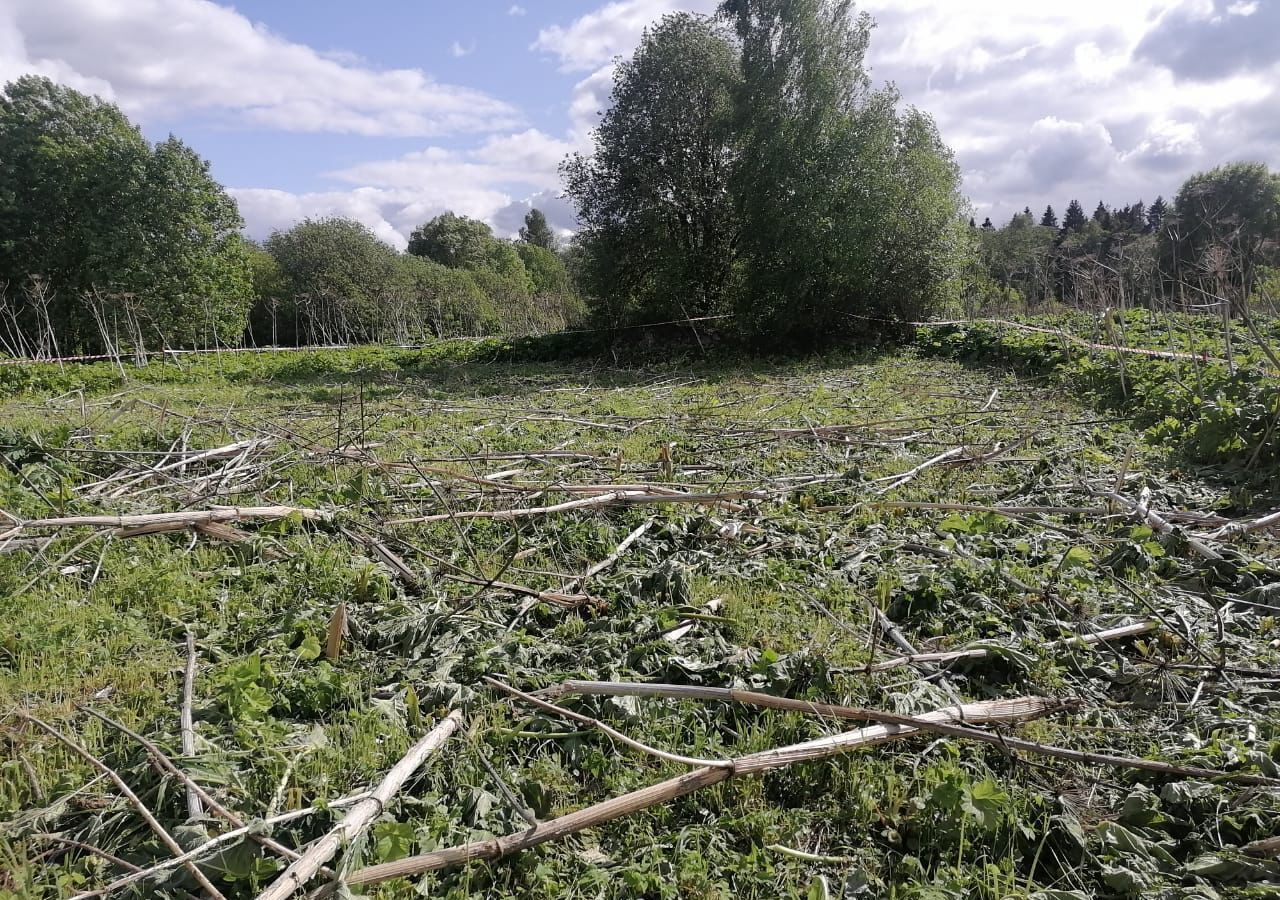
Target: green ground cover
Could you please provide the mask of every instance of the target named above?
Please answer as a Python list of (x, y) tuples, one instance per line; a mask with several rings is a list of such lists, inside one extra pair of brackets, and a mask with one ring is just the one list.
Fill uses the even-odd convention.
[[(450, 709), (462, 709), (465, 724), (340, 860), (344, 871), (514, 831), (686, 771), (488, 688), (484, 675), (533, 691), (573, 678), (745, 687), (777, 695), (917, 714), (955, 703), (1038, 694), (1077, 705), (1004, 732), (1060, 746), (1277, 777), (1280, 553), (1271, 531), (1218, 535), (1226, 520), (1258, 516), (1264, 497), (1189, 469), (1130, 407), (1072, 399), (1067, 380), (1039, 382), (913, 352), (805, 363), (647, 366), (513, 362), (511, 348), (489, 343), (432, 349), (227, 356), (122, 372), (107, 365), (0, 372), (11, 393), (0, 407), (0, 507), (12, 520), (273, 505), (334, 512), (333, 522), (287, 518), (132, 536), (110, 528), (0, 526), (0, 689), (0, 897), (63, 897), (108, 884), (125, 869), (66, 841), (91, 845), (144, 868), (169, 856), (108, 780), (15, 712), (53, 724), (118, 771), (185, 847), (227, 830), (217, 819), (189, 821), (183, 784), (157, 774), (139, 744), (84, 711), (93, 708), (148, 736), (226, 806), (248, 821), (314, 807), (313, 813), (271, 830), (283, 845), (303, 847), (342, 817), (331, 802), (371, 786)], [(1038, 897), (1259, 897), (1280, 895), (1280, 866), (1242, 848), (1277, 833), (1276, 789), (1070, 762), (951, 737), (919, 735), (754, 777), (742, 776), (525, 853), (361, 889), (376, 897)], [(690, 757), (731, 758), (845, 730), (857, 724), (736, 704), (572, 697), (559, 702), (651, 745)], [(252, 897), (281, 870), (276, 855), (246, 840), (202, 861), (205, 873), (228, 898)], [(581, 500), (591, 485), (643, 485), (645, 501), (504, 518), (474, 516)], [(188, 629), (197, 642), (196, 753), (182, 756), (178, 720)], [(985, 655), (870, 670), (901, 654), (880, 619), (920, 652), (986, 649)], [(180, 868), (131, 888), (137, 896), (181, 897), (200, 889)], [(1085, 647), (1072, 637), (1147, 621), (1148, 633)], [(578, 585), (574, 580), (651, 522), (611, 566)], [(650, 502), (660, 491), (743, 496), (706, 502)], [(326, 648), (339, 604), (349, 618), (337, 658)], [(1174, 522), (1168, 535), (1133, 513), (1138, 501)], [(247, 448), (181, 465), (183, 454), (252, 441)]]
[(1184, 462), (1216, 468), (1214, 474), (1253, 483), (1268, 493), (1276, 492), (1276, 465), (1280, 460), (1280, 370), (1271, 357), (1280, 345), (1280, 326), (1273, 319), (1256, 323), (1253, 330), (1235, 322), (1228, 342), (1220, 321), (1201, 316), (1160, 315), (1138, 309), (1111, 319), (1078, 314), (1029, 320), (1037, 328), (1058, 329), (1096, 346), (1118, 346), (1169, 353), (1191, 353), (1195, 358), (1162, 358), (1087, 348), (1053, 333), (1024, 330), (990, 321), (921, 329), (919, 344), (925, 353), (1005, 367), (1026, 375), (1045, 376), (1080, 399), (1098, 407), (1132, 416), (1135, 426), (1146, 431), (1151, 443), (1179, 451)]

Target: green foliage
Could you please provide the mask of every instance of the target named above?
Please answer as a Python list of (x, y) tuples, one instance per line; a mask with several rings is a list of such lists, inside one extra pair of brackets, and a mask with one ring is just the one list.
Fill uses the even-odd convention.
[(1063, 220), (1062, 227), (1064, 232), (1074, 233), (1083, 230), (1088, 221), (1085, 215), (1083, 208), (1077, 199), (1072, 199), (1069, 204)]
[[(1280, 423), (1280, 388), (1265, 367), (1270, 363), (1262, 353), (1239, 358), (1243, 365), (1233, 373), (1222, 363), (1198, 359), (1174, 360), (1139, 356), (1087, 351), (1052, 334), (1030, 332), (990, 323), (977, 322), (955, 326), (938, 326), (923, 330), (920, 345), (928, 352), (958, 358), (1010, 365), (1023, 374), (1047, 375), (1104, 408), (1131, 413), (1155, 445), (1179, 449), (1190, 462), (1224, 465), (1261, 477), (1274, 476), (1280, 453), (1276, 436)], [(1220, 323), (1195, 316), (1156, 318), (1145, 311), (1134, 311), (1118, 319), (1131, 345), (1151, 349), (1214, 354), (1221, 352)], [(1063, 326), (1087, 338), (1100, 337), (1086, 329), (1088, 319), (1037, 320), (1038, 324)], [(1248, 335), (1242, 327), (1237, 338), (1243, 348)], [(1179, 339), (1171, 348), (1171, 335)]]
[[(97, 350), (107, 341), (129, 347), (141, 336), (176, 347), (239, 342), (251, 301), (249, 256), (238, 229), (243, 225), (234, 202), (210, 176), (208, 164), (173, 136), (153, 148), (116, 106), (36, 76), (25, 76), (5, 86), (0, 99), (0, 285), (19, 308), (19, 321), (35, 343), (55, 340), (59, 351)], [(50, 298), (47, 311), (37, 299), (42, 291)]]
[(983, 229), (979, 234), (981, 261), (992, 281), (1008, 302), (1016, 292), (1020, 298), (1037, 297), (1043, 300), (1051, 298), (1055, 292), (1054, 271), (1055, 251), (1059, 238), (1057, 228), (1033, 225), (1019, 213), (1003, 229)]
[(1272, 174), (1264, 164), (1239, 162), (1194, 175), (1184, 182), (1161, 229), (1162, 261), (1168, 278), (1189, 283), (1212, 296), (1226, 296), (1238, 311), (1253, 290), (1259, 264), (1276, 257), (1276, 244), (1280, 231), (1280, 173)]
[(514, 284), (522, 282), (526, 276), (522, 262), (512, 246), (494, 236), (491, 229), (486, 223), (447, 212), (434, 218), (415, 229), (410, 237), (407, 253), (428, 259), (450, 268), (492, 272)]
[(532, 208), (525, 216), (524, 224), (519, 232), (520, 242), (554, 252), (558, 249), (558, 239), (550, 227), (543, 212), (536, 208)]
[(741, 326), (757, 340), (806, 346), (893, 329), (892, 322), (919, 318), (950, 296), (966, 244), (960, 237), (959, 171), (928, 116), (913, 108), (899, 114), (894, 89), (872, 90), (864, 64), (872, 26), (868, 16), (853, 17), (850, 3), (827, 0), (725, 0), (720, 13), (732, 22), (742, 46), (743, 81), (737, 105), (741, 153), (734, 167), (733, 191), (743, 215), (742, 248), (745, 287), (737, 306)]
[(803, 349), (879, 333), (959, 295), (959, 275), (971, 246), (960, 227), (959, 171), (930, 118), (915, 109), (900, 112), (894, 90), (872, 91), (863, 65), (871, 28), (868, 17), (852, 18), (850, 4), (833, 0), (723, 2), (719, 16), (734, 29), (728, 36), (716, 22), (686, 14), (668, 16), (647, 32), (634, 56), (616, 70), (613, 103), (597, 131), (595, 154), (575, 157), (565, 167), (566, 184), (584, 227), (579, 243), (585, 289), (597, 315), (611, 326), (731, 313), (729, 332), (769, 348)]
[(285, 231), (276, 231), (265, 241), (265, 250), (272, 256), (287, 287), (283, 301), (260, 295), (254, 316), (255, 338), (260, 343), (321, 344), (376, 340), (376, 326), (390, 296), (404, 292), (397, 252), (357, 221), (341, 218), (307, 219)]
[(538, 244), (524, 242), (516, 244), (515, 248), (521, 259), (532, 283), (532, 292), (536, 295), (563, 295), (570, 292), (569, 276), (564, 264), (556, 253)]
[(721, 313), (729, 310), (735, 283), (734, 245), (740, 228), (727, 183), (734, 151), (733, 96), (740, 79), (736, 51), (722, 28), (707, 18), (684, 13), (667, 16), (646, 31), (633, 57), (620, 63), (615, 73), (612, 101), (597, 130), (595, 154), (570, 158), (563, 169), (567, 193), (576, 204), (583, 229), (577, 237), (583, 286), (601, 323), (608, 325), (656, 322)]

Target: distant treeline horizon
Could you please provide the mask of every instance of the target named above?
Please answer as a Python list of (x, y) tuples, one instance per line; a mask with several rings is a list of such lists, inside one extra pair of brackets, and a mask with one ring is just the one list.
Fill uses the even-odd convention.
[(1091, 216), (1077, 199), (1036, 213), (1029, 206), (1002, 225), (972, 218), (953, 154), (926, 113), (903, 105), (894, 87), (874, 88), (864, 65), (872, 24), (838, 0), (724, 0), (715, 15), (668, 14), (646, 30), (633, 56), (616, 66), (611, 102), (594, 134), (594, 150), (566, 158), (561, 171), (581, 229), (560, 242), (539, 209), (531, 210), (517, 240), (503, 240), (484, 222), (447, 212), (418, 225), (402, 253), (355, 220), (337, 217), (304, 220), (257, 243), (246, 238), (236, 202), (210, 175), (208, 163), (176, 137), (152, 145), (116, 105), (31, 74), (0, 90), (0, 353), (43, 359), (81, 352), (133, 353), (166, 348), (418, 341), (458, 335), (525, 335), (580, 327), (609, 332), (658, 322), (715, 321), (706, 332), (743, 346), (794, 351), (899, 338), (913, 320), (986, 311), (1029, 312), (1059, 303), (1089, 309), (1143, 306), (1247, 317), (1253, 309), (1273, 311), (1280, 292), (1280, 177), (1260, 162), (1235, 162), (1189, 176), (1170, 201), (1098, 203)]

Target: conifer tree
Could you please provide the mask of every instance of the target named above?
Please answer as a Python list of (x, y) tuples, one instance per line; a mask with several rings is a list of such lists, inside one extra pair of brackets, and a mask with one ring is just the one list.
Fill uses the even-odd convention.
[(1066, 232), (1078, 232), (1083, 230), (1087, 221), (1081, 205), (1078, 201), (1073, 199), (1070, 203), (1068, 207), (1062, 223), (1062, 229)]

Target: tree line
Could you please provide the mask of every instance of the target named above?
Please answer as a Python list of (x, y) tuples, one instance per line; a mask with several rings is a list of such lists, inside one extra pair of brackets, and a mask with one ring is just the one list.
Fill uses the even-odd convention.
[(136, 353), (165, 348), (410, 341), (453, 335), (542, 332), (562, 329), (583, 317), (583, 306), (571, 283), (556, 238), (540, 210), (530, 211), (518, 242), (499, 239), (485, 223), (447, 213), (420, 225), (402, 254), (356, 221), (338, 218), (307, 220), (256, 245), (241, 234), (243, 222), (233, 198), (211, 177), (208, 163), (174, 136), (153, 146), (115, 105), (40, 77), (24, 76), (0, 91), (0, 353), (37, 358), (82, 353)]
[(307, 220), (275, 234), (250, 251), (255, 299), (248, 316), (248, 338), (259, 345), (302, 345), (375, 342), (410, 343), (456, 335), (527, 334), (562, 330), (582, 320), (586, 311), (571, 282), (556, 237), (539, 209), (529, 211), (517, 242), (499, 239), (484, 222), (450, 213), (441, 214), (415, 229), (403, 254), (378, 239), (366, 226), (345, 218)]
[(115, 105), (30, 75), (0, 92), (0, 352), (28, 356), (202, 346), (409, 342), (454, 335), (546, 332), (580, 324), (628, 340), (633, 326), (688, 329), (760, 348), (794, 350), (900, 336), (909, 322), (939, 313), (1028, 310), (1052, 303), (1086, 307), (1167, 306), (1240, 315), (1280, 293), (1280, 177), (1258, 163), (1235, 163), (1191, 177), (1170, 201), (1097, 207), (1091, 216), (1073, 199), (1060, 218), (1051, 206), (1037, 218), (1028, 207), (1002, 227), (971, 219), (954, 158), (929, 115), (903, 104), (893, 86), (874, 87), (865, 65), (873, 23), (847, 0), (722, 0), (714, 15), (669, 14), (646, 30), (634, 54), (616, 66), (611, 101), (594, 133), (594, 150), (566, 158), (561, 173), (581, 227), (562, 245), (539, 210), (531, 210), (518, 240), (501, 240), (485, 223), (446, 212), (417, 227), (400, 253), (355, 221), (337, 218), (306, 220), (257, 244), (243, 237), (240, 212), (202, 159), (174, 136), (153, 146)]
[(1258, 306), (1273, 314), (1280, 299), (1280, 176), (1260, 163), (1236, 162), (1191, 176), (1168, 204), (1161, 196), (1148, 206), (1141, 201), (1113, 207), (1100, 201), (1090, 216), (1077, 200), (1070, 201), (1060, 222), (1052, 205), (1036, 219), (1029, 206), (997, 229), (988, 218), (979, 226), (969, 219), (977, 250), (966, 279), (965, 312), (972, 314), (987, 309), (1030, 311), (1053, 303), (1093, 309), (1143, 307), (1219, 313), (1239, 318)]

